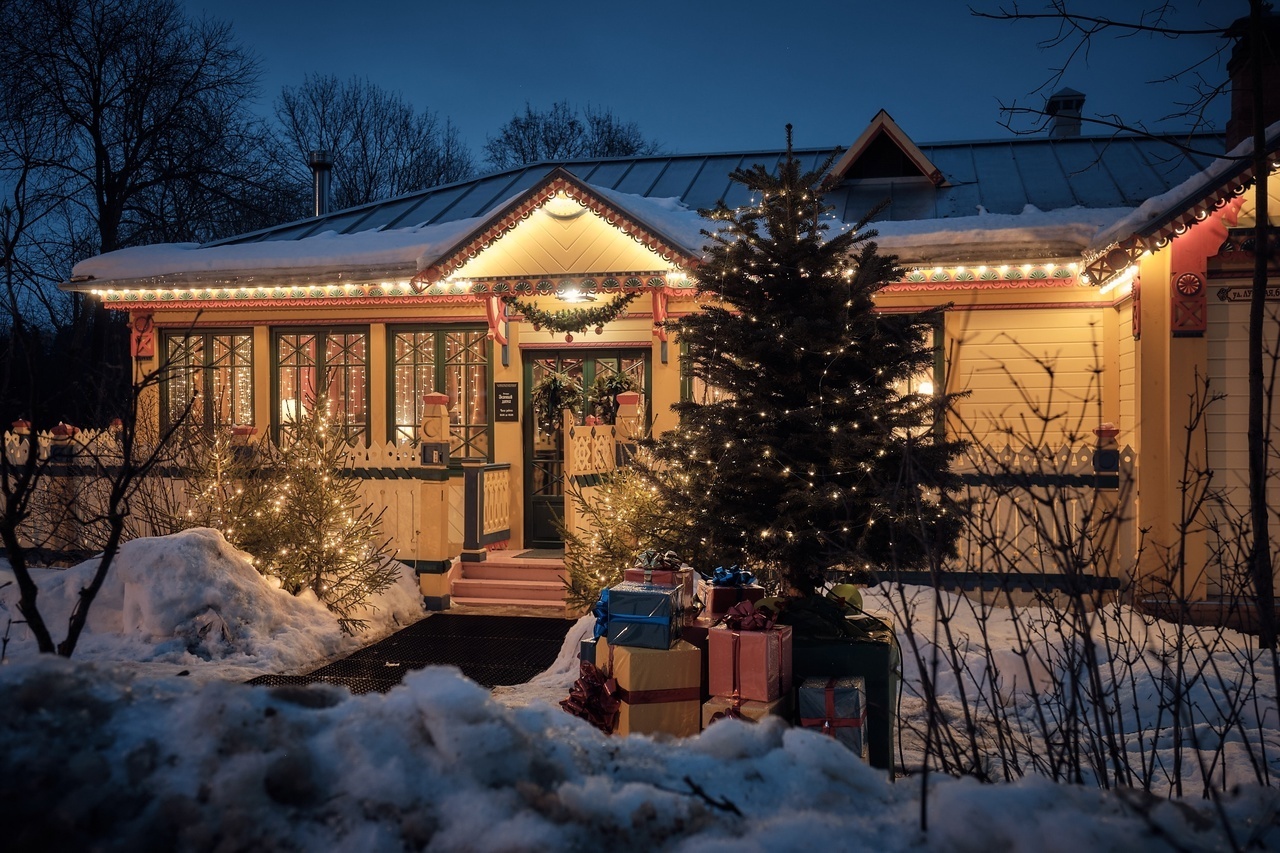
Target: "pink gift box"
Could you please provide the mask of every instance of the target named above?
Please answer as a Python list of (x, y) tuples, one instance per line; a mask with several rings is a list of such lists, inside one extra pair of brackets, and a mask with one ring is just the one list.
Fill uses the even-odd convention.
[(792, 682), (792, 626), (775, 626), (765, 631), (738, 631), (725, 627), (710, 628), (708, 639), (708, 692), (714, 696), (736, 696), (741, 699), (768, 702), (790, 693)]

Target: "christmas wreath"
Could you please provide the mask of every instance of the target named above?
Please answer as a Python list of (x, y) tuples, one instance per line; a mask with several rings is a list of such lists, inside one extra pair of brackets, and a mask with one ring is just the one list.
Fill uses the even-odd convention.
[(532, 304), (513, 297), (503, 297), (504, 303), (513, 308), (531, 322), (535, 330), (546, 328), (556, 332), (566, 333), (566, 341), (572, 342), (573, 334), (583, 332), (593, 326), (597, 334), (602, 334), (604, 325), (623, 315), (627, 306), (638, 296), (638, 292), (617, 295), (606, 304), (589, 308), (572, 308), (555, 311), (545, 311)]

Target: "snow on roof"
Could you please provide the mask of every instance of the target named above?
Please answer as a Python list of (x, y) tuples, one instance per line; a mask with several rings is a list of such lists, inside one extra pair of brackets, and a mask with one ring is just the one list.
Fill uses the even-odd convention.
[(701, 255), (705, 240), (701, 232), (711, 224), (694, 210), (687, 207), (677, 198), (658, 198), (618, 192), (598, 185), (589, 185), (593, 191), (598, 193), (601, 197), (635, 216), (639, 223), (653, 227), (659, 234), (676, 242), (682, 248), (694, 255)]
[(480, 223), (477, 218), (427, 226), (382, 230), (374, 229), (345, 235), (329, 231), (296, 240), (227, 244), (208, 246), (192, 243), (169, 243), (123, 249), (94, 257), (76, 264), (72, 272), (74, 278), (91, 277), (97, 281), (121, 281), (179, 274), (351, 269), (398, 269), (409, 275), (417, 271), (420, 258), (437, 256)]
[[(1093, 254), (1136, 235), (1141, 235), (1167, 218), (1198, 204), (1226, 183), (1252, 169), (1252, 162), (1249, 156), (1253, 149), (1252, 139), (1246, 139), (1223, 157), (1213, 161), (1203, 169), (1167, 191), (1149, 198), (1131, 213), (1097, 234), (1086, 248)], [(1269, 126), (1265, 132), (1268, 150), (1275, 150), (1280, 143), (1280, 121)]]
[(973, 216), (903, 222), (874, 222), (870, 224), (878, 233), (877, 243), (885, 250), (897, 253), (905, 260), (947, 261), (980, 259), (991, 260), (1078, 255), (1094, 238), (1098, 231), (1130, 213), (1130, 208), (1091, 209), (1078, 206), (1044, 212), (1028, 204), (1020, 214), (988, 213), (982, 210)]

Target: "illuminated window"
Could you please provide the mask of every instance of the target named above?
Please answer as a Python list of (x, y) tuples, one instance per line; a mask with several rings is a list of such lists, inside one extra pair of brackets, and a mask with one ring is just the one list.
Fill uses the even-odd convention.
[(162, 396), (165, 423), (172, 423), (191, 405), (188, 423), (202, 427), (253, 425), (252, 338), (250, 331), (239, 332), (207, 332), (195, 334), (173, 334), (165, 338), (165, 372)]
[(451, 428), (451, 456), (455, 458), (490, 458), (490, 427), (488, 337), (485, 329), (417, 328), (393, 330), (391, 335), (392, 435), (396, 442), (416, 440), (423, 413), (423, 395), (434, 392), (447, 394)]
[(276, 379), (274, 410), (278, 425), (286, 431), (313, 410), (319, 398), (327, 398), (330, 423), (340, 429), (348, 441), (353, 443), (368, 439), (368, 335), (364, 330), (338, 330), (277, 332), (275, 337)]

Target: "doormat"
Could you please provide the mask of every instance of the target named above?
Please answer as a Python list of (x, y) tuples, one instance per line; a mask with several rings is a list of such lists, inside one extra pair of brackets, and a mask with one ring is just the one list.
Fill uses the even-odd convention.
[(327, 683), (343, 685), (356, 694), (387, 691), (401, 682), (408, 672), (434, 665), (458, 666), (464, 676), (485, 687), (523, 684), (552, 665), (574, 621), (558, 618), (437, 613), (430, 616), (374, 644), (305, 675), (257, 677), (246, 683), (253, 685), (276, 686)]
[(535, 548), (515, 555), (510, 559), (534, 559), (563, 560), (564, 556), (564, 549)]

